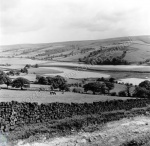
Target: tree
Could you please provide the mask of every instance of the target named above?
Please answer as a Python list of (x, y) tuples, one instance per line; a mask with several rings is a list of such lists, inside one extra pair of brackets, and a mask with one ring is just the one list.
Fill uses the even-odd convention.
[(35, 68), (38, 68), (40, 66), (37, 64), (35, 64)]
[(128, 98), (129, 97), (131, 96), (130, 91), (131, 84), (130, 86), (130, 84), (126, 84), (126, 89), (125, 90), (127, 94)]
[(9, 76), (10, 75), (14, 76), (15, 74), (14, 70), (10, 70), (9, 72)]
[(28, 70), (27, 67), (24, 67), (23, 72), (24, 70), (24, 73), (28, 74)]
[(126, 91), (120, 91), (119, 93), (118, 91), (118, 96), (122, 97), (126, 97)]
[(64, 83), (65, 84), (61, 84), (59, 87), (59, 89), (63, 91), (63, 90), (68, 91), (70, 90), (68, 86), (68, 84)]
[(16, 75), (20, 75), (20, 72), (18, 71), (17, 70)]
[(145, 98), (149, 98), (150, 96), (150, 91), (143, 87), (139, 87), (139, 86), (135, 88), (133, 95), (135, 97)]
[(94, 95), (95, 93), (96, 92), (101, 92), (102, 90), (101, 86), (102, 88), (102, 83), (98, 82), (93, 82), (91, 83), (85, 84), (83, 87), (85, 92), (89, 91), (89, 90), (93, 92)]
[(24, 68), (20, 70), (20, 72), (28, 74), (28, 70), (25, 66)]
[(46, 77), (47, 81), (48, 79), (48, 84), (51, 85), (52, 85), (52, 84), (54, 80), (54, 78), (52, 77)]
[(30, 81), (24, 78), (20, 77), (15, 79), (14, 79), (12, 83), (12, 87), (19, 88), (21, 87), (21, 90), (23, 90), (23, 87), (29, 87), (30, 85)]
[(54, 89), (59, 88), (60, 90), (61, 86), (64, 86), (62, 85), (67, 83), (66, 82), (65, 78), (64, 78), (61, 76), (58, 75), (54, 77), (53, 80), (52, 84), (54, 88)]
[(102, 83), (101, 89), (101, 93), (105, 94), (109, 92), (109, 88), (107, 87), (105, 83)]
[(109, 78), (109, 82), (114, 83), (115, 82), (115, 78), (111, 78), (113, 77)]
[(112, 96), (116, 96), (118, 94), (116, 92), (112, 92), (110, 95)]
[(142, 82), (139, 84), (140, 85), (135, 88), (133, 96), (137, 97), (146, 98), (150, 98), (150, 81), (146, 80)]
[(139, 84), (139, 87), (146, 88), (144, 89), (150, 90), (150, 81), (146, 80), (142, 82)]
[(79, 58), (79, 62), (82, 62), (82, 60), (83, 59)]
[(46, 78), (42, 76), (38, 79), (38, 82), (39, 84), (48, 85), (48, 81), (47, 78)]
[(24, 67), (29, 68), (31, 67), (31, 64), (25, 64), (27, 65)]
[(108, 92), (114, 88), (114, 84), (109, 82), (105, 82), (107, 89), (108, 87)]
[(8, 87), (12, 82), (12, 81), (2, 70), (0, 73), (0, 84), (6, 84), (7, 85), (7, 89)]

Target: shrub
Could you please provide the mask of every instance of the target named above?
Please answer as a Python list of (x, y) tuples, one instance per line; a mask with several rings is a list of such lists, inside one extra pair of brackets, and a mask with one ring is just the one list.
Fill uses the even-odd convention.
[(83, 91), (79, 88), (73, 88), (72, 92), (79, 93), (81, 93)]
[(109, 78), (109, 82), (114, 83), (115, 82), (115, 78), (111, 78), (113, 77)]
[(124, 91), (120, 91), (118, 94), (118, 96), (122, 97), (126, 97), (126, 92)]
[(36, 65), (33, 67), (38, 68), (39, 67), (38, 64), (34, 64)]
[(113, 92), (109, 95), (114, 96), (118, 95), (115, 93), (117, 92)]

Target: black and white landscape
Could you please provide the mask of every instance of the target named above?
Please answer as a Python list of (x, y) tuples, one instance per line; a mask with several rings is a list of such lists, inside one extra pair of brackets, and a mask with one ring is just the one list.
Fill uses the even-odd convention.
[(131, 0), (129, 1), (121, 0), (45, 0), (0, 0), (0, 102), (0, 146), (150, 146), (150, 27), (150, 12), (148, 0)]

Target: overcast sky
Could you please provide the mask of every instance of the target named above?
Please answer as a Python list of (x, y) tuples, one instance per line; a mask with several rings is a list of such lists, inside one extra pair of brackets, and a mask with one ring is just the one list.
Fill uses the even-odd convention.
[(99, 39), (115, 37), (134, 35), (150, 35), (150, 0), (0, 0), (0, 45), (16, 44), (29, 43), (39, 43), (64, 41), (79, 40), (84, 40)]

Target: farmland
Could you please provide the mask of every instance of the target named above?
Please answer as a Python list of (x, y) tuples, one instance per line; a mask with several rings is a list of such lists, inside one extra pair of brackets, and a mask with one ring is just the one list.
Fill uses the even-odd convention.
[(2, 90), (1, 93), (0, 101), (3, 102), (17, 101), (20, 102), (38, 102), (39, 104), (44, 103), (60, 102), (67, 103), (72, 103), (70, 102), (79, 103), (85, 103), (83, 102), (91, 103), (97, 101), (103, 101), (116, 99), (121, 99), (125, 100), (130, 98), (126, 97), (116, 97), (110, 96), (98, 95), (94, 95), (94, 96), (89, 94), (71, 93), (67, 92), (64, 94), (61, 93), (63, 92), (57, 92), (56, 95), (50, 95), (50, 93), (45, 91), (37, 92), (39, 91), (23, 91), (17, 90), (19, 91), (14, 90), (10, 90), (6, 91), (7, 90)]
[[(38, 137), (38, 141), (42, 136), (48, 140), (53, 138), (71, 135), (75, 133), (78, 138), (78, 132), (90, 132), (91, 135), (98, 130), (102, 130), (101, 127), (105, 125), (107, 130), (110, 128), (106, 123), (124, 118), (125, 123), (129, 122), (129, 119), (138, 116), (145, 115), (145, 121), (149, 122), (149, 105), (150, 103), (148, 99), (143, 99), (135, 94), (138, 88), (140, 83), (146, 80), (150, 80), (150, 70), (149, 61), (150, 51), (149, 36), (138, 36), (136, 37), (128, 37), (86, 41), (60, 42), (56, 43), (34, 44), (29, 44), (6, 46), (1, 46), (0, 64), (1, 76), (2, 81), (0, 87), (0, 105), (2, 108), (0, 109), (1, 119), (0, 129), (3, 133), (8, 132), (10, 142), (15, 141), (17, 144), (21, 138), (26, 142), (35, 142), (35, 138)], [(23, 81), (26, 81), (26, 85), (21, 86), (21, 83), (16, 82), (18, 78)], [(9, 119), (14, 120), (15, 115), (17, 119), (12, 126)], [(118, 144), (128, 141), (125, 139)], [(7, 78), (11, 80), (11, 82), (6, 82)], [(85, 144), (92, 144), (92, 141)], [(112, 129), (117, 131), (117, 129), (113, 127)], [(140, 91), (148, 90), (146, 88)], [(17, 106), (18, 110), (14, 110)], [(145, 97), (146, 94), (141, 95)], [(121, 129), (120, 124), (118, 128)], [(23, 114), (26, 118), (22, 117)], [(7, 111), (7, 115), (4, 111)]]

